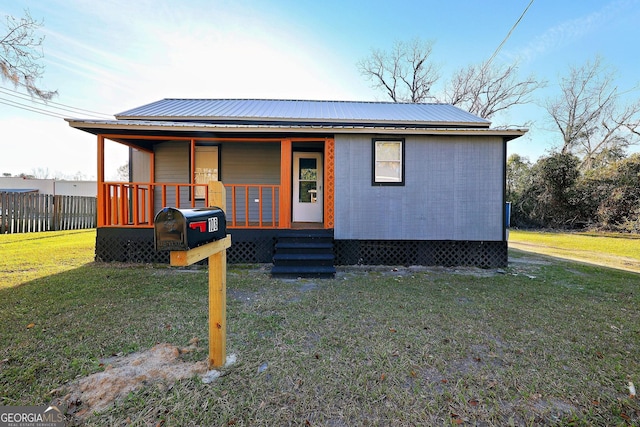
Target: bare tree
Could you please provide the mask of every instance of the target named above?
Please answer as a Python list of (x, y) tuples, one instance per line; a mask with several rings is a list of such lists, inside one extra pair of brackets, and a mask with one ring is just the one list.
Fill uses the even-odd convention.
[(594, 61), (588, 61), (580, 67), (571, 67), (568, 75), (560, 80), (561, 95), (546, 102), (546, 109), (563, 138), (562, 153), (572, 153), (582, 156), (582, 167), (588, 169), (618, 158), (622, 155), (628, 146), (637, 142), (638, 138), (637, 125), (640, 118), (640, 101), (628, 104), (624, 104), (614, 83), (615, 73), (608, 67), (603, 64), (601, 58), (597, 57)]
[(432, 86), (439, 78), (439, 67), (430, 60), (434, 42), (416, 38), (409, 42), (396, 41), (390, 52), (374, 49), (369, 57), (358, 62), (357, 66), (361, 74), (372, 82), (374, 88), (383, 90), (390, 99), (395, 102), (406, 102), (417, 103), (422, 102), (434, 97), (430, 94)]
[(116, 172), (117, 180), (120, 181), (125, 181), (125, 182), (129, 181), (130, 177), (130, 173), (129, 162), (127, 161), (126, 163), (118, 167)]
[(433, 94), (433, 86), (439, 79), (439, 67), (430, 60), (434, 43), (417, 38), (408, 43), (396, 42), (391, 51), (373, 50), (370, 57), (358, 62), (358, 67), (362, 75), (373, 82), (373, 87), (383, 90), (393, 102), (423, 102), (430, 99), (452, 104), (467, 110), (472, 113), (488, 119), (497, 113), (516, 105), (530, 102), (532, 92), (545, 85), (531, 76), (523, 80), (519, 80), (516, 65), (504, 67), (491, 66), (489, 62), (464, 68), (457, 72), (447, 85), (441, 100)]
[(518, 69), (517, 65), (503, 66), (495, 66), (488, 62), (477, 65), (471, 65), (458, 71), (454, 74), (445, 88), (442, 101), (457, 106), (486, 119), (490, 119), (497, 113), (514, 106), (531, 102), (531, 94), (536, 90), (542, 87), (547, 83), (538, 81), (533, 75), (525, 79), (520, 79), (517, 73)]
[(33, 177), (36, 179), (50, 179), (51, 177), (48, 168), (39, 167), (31, 169), (31, 174), (29, 175)]
[(10, 15), (6, 15), (6, 32), (0, 32), (0, 74), (3, 80), (9, 80), (15, 87), (22, 86), (31, 95), (47, 101), (57, 94), (57, 91), (49, 91), (41, 88), (37, 82), (44, 72), (44, 66), (38, 62), (44, 57), (41, 48), (44, 37), (38, 37), (34, 36), (35, 31), (42, 26), (42, 22), (35, 21), (31, 16), (28, 10), (25, 10), (25, 16), (18, 19)]
[[(640, 117), (634, 117), (627, 122), (629, 123), (625, 123), (625, 126), (628, 130), (630, 132), (635, 135), (635, 136), (640, 137)], [(640, 104), (640, 100), (638, 100), (637, 103)], [(638, 109), (640, 109), (640, 106), (638, 106)]]
[(80, 171), (77, 171), (71, 178), (71, 180), (78, 181), (88, 180), (85, 174)]

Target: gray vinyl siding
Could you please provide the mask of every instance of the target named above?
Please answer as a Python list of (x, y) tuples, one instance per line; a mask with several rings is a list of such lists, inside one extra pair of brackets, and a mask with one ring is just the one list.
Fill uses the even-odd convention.
[(224, 143), (221, 150), (222, 164), (221, 170), (222, 174), (221, 178), (224, 183), (235, 184), (280, 184), (280, 143), (235, 143)]
[[(155, 182), (162, 183), (190, 183), (189, 173), (190, 149), (190, 143), (185, 141), (169, 141), (155, 145)], [(190, 195), (188, 191), (181, 190), (180, 195), (180, 203), (181, 207), (191, 207)], [(162, 195), (160, 189), (156, 189), (154, 202), (155, 212), (158, 212), (162, 207)], [(175, 200), (175, 189), (170, 187), (167, 190), (167, 200)]]
[[(221, 151), (221, 176), (223, 184), (280, 184), (280, 143), (237, 143), (223, 143)], [(264, 189), (262, 196), (262, 219), (266, 222), (272, 222), (273, 197), (270, 189)], [(260, 199), (257, 187), (249, 188), (249, 215), (250, 221), (255, 222), (259, 217), (259, 204), (255, 201)], [(236, 220), (244, 223), (246, 215), (246, 196), (243, 189), (239, 188), (236, 193)], [(227, 193), (227, 206), (229, 210), (232, 205), (232, 192), (228, 188)], [(279, 194), (275, 193), (276, 210), (276, 218), (278, 218), (278, 211), (277, 207)]]
[(462, 137), (406, 136), (405, 141), (405, 186), (371, 186), (372, 151), (371, 135), (337, 135), (335, 153), (335, 239), (408, 240), (474, 240), (497, 241), (502, 240), (503, 230), (503, 140), (498, 137)]
[(150, 156), (148, 152), (146, 152), (134, 149), (131, 149), (131, 182), (148, 182), (152, 180), (150, 176)]

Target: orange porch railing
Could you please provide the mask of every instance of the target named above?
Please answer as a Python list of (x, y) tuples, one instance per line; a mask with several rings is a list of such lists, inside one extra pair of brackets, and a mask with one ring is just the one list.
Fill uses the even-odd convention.
[[(104, 196), (98, 200), (98, 227), (153, 227), (153, 221), (157, 210), (167, 206), (179, 208), (209, 207), (208, 188), (206, 184), (105, 182), (100, 193)], [(280, 185), (244, 184), (224, 184), (227, 191), (227, 228), (279, 228), (279, 207)]]
[(280, 185), (236, 184), (230, 185), (224, 184), (227, 191), (227, 226), (234, 228), (278, 228), (279, 222), (279, 207)]

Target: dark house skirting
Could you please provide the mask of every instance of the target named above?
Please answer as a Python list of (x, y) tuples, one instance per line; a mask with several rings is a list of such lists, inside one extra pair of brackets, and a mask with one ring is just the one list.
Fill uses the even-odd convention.
[[(156, 252), (154, 245), (154, 230), (145, 228), (98, 228), (96, 240), (96, 261), (111, 262), (169, 263), (169, 252)], [(271, 263), (278, 230), (234, 230), (230, 233), (232, 237), (232, 245), (227, 251), (227, 262), (232, 263)]]
[[(487, 268), (507, 266), (508, 261), (508, 243), (504, 241), (428, 241), (334, 240), (335, 265), (410, 265), (437, 266), (474, 266)], [(114, 228), (99, 228), (97, 232), (96, 245), (96, 260), (108, 262), (169, 263), (169, 252), (155, 252), (152, 229)], [(227, 259), (229, 263), (272, 263), (275, 245), (279, 236), (290, 231), (276, 230), (243, 230), (235, 229), (229, 232), (232, 236), (232, 245), (227, 251)], [(302, 230), (294, 230), (298, 233)]]
[(334, 240), (334, 249), (337, 265), (399, 265), (408, 266), (412, 265), (431, 266), (472, 266), (486, 268), (505, 267), (508, 263), (508, 243), (501, 241), (416, 241), (346, 240)]

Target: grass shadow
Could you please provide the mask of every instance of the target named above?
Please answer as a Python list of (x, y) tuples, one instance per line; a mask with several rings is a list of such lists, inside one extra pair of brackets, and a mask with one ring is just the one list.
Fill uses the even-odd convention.
[(16, 287), (0, 290), (0, 324), (1, 372), (0, 387), (1, 405), (45, 404), (50, 391), (75, 378), (103, 369), (102, 359), (150, 347), (159, 342), (170, 342), (185, 346), (193, 336), (206, 336), (207, 308), (206, 274), (173, 276), (165, 274), (163, 269), (154, 269), (147, 266), (122, 266), (91, 263), (78, 268), (34, 280)]

